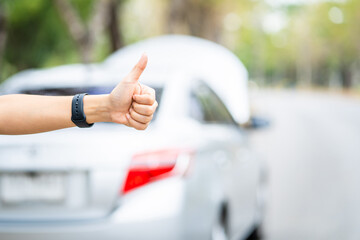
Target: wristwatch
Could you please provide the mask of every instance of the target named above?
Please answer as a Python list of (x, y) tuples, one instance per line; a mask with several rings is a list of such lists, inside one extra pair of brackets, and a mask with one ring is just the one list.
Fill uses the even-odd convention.
[(88, 128), (93, 126), (94, 124), (95, 123), (89, 124), (86, 121), (86, 117), (84, 112), (83, 101), (84, 96), (88, 94), (86, 93), (80, 93), (82, 94), (77, 94), (73, 97), (72, 102), (72, 114), (71, 119), (74, 124), (80, 128)]

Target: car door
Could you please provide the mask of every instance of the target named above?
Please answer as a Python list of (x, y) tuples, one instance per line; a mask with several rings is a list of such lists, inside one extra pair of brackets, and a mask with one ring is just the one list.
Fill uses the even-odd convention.
[(207, 135), (212, 151), (213, 161), (217, 168), (220, 178), (222, 189), (227, 200), (230, 212), (229, 219), (231, 232), (237, 235), (243, 233), (250, 227), (254, 220), (256, 204), (257, 172), (257, 165), (255, 161), (252, 161), (250, 152), (248, 148), (244, 134), (240, 128), (234, 121), (231, 115), (221, 100), (212, 89), (204, 83), (199, 83), (194, 87), (192, 95), (192, 111), (191, 115), (195, 118), (204, 123), (205, 131), (211, 133)]

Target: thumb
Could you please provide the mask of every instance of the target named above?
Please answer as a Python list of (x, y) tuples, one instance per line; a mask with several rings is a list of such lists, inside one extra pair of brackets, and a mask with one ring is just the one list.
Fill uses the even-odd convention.
[(141, 57), (137, 64), (134, 67), (131, 71), (128, 76), (130, 81), (138, 81), (141, 75), (145, 69), (147, 65), (148, 59), (147, 55), (144, 53)]

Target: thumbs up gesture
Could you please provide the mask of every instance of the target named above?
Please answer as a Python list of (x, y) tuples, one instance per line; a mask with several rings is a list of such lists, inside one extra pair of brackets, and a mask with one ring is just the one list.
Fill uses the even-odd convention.
[(138, 62), (131, 71), (112, 91), (109, 96), (109, 106), (110, 118), (112, 122), (123, 124), (138, 130), (145, 130), (149, 124), (158, 105), (155, 99), (155, 93), (154, 89), (139, 83), (139, 79), (146, 67), (148, 59), (144, 53)]

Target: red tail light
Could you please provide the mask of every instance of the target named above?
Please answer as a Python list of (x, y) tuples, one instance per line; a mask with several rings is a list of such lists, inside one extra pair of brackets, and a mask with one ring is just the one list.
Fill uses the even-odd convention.
[(168, 150), (163, 150), (143, 153), (135, 155), (132, 160), (125, 182), (122, 189), (122, 193), (124, 194), (134, 189), (147, 184), (151, 182), (171, 176), (177, 175), (181, 175), (185, 174), (189, 166), (190, 161), (192, 153), (193, 152), (189, 150), (172, 149)]

